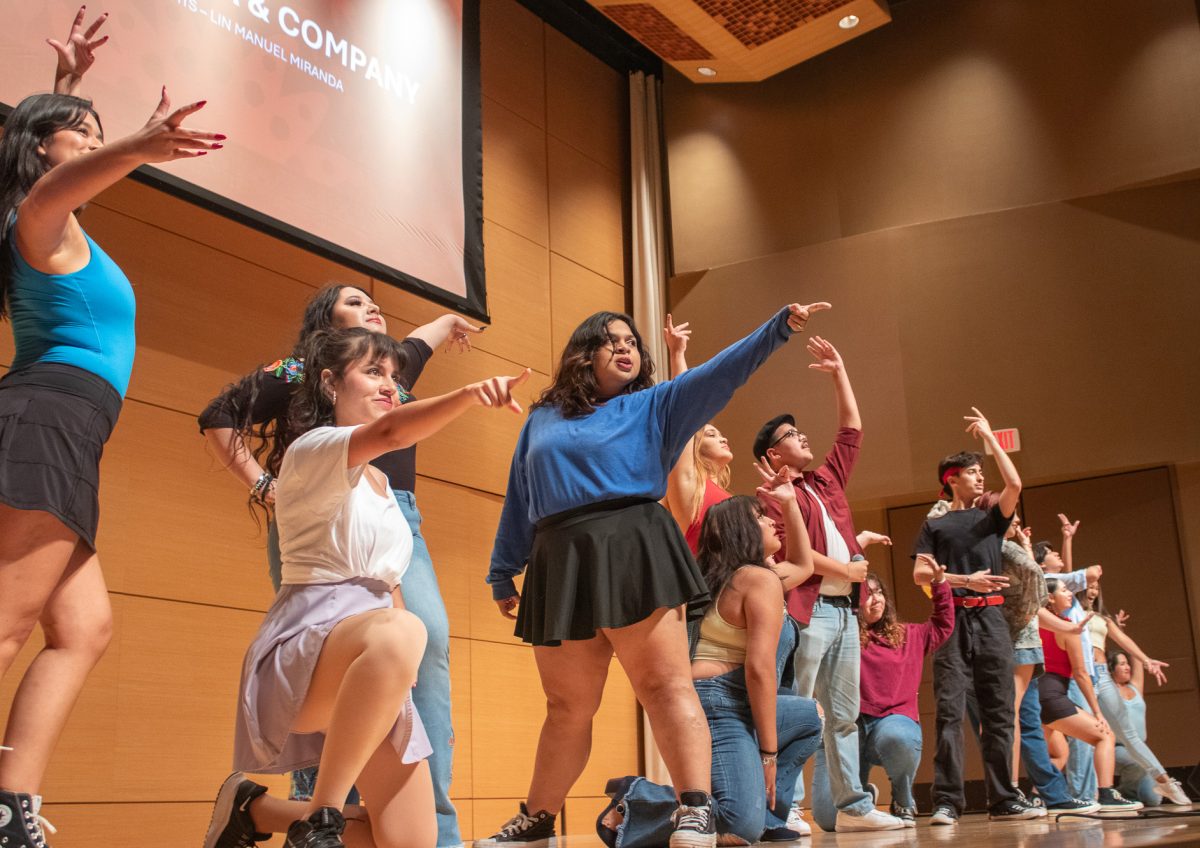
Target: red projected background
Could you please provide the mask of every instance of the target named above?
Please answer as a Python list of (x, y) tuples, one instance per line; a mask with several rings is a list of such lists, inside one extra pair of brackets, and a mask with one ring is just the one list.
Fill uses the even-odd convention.
[[(451, 0), (108, 0), (89, 9), (88, 22), (103, 9), (111, 14), (101, 33), (109, 35), (80, 92), (94, 100), (109, 140), (134, 131), (147, 120), (165, 83), (175, 107), (204, 98), (209, 104), (187, 124), (228, 134), (225, 149), (207, 158), (144, 169), (154, 181), (365, 272), (480, 316), (485, 312), (482, 265), (478, 112), (477, 1)], [(79, 0), (0, 0), (0, 100), (9, 105), (52, 86), (55, 57), (45, 38), (65, 39)]]

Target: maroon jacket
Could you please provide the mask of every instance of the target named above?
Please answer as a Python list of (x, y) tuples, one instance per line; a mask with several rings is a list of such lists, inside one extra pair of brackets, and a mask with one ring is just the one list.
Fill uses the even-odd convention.
[[(814, 470), (806, 471), (795, 482), (797, 501), (804, 519), (812, 548), (816, 553), (827, 554), (826, 534), (819, 506), (803, 484), (807, 483), (821, 498), (830, 517), (841, 533), (851, 554), (863, 554), (857, 542), (850, 508), (844, 490), (858, 457), (862, 438), (862, 430), (844, 427), (838, 430), (833, 444), (823, 464)], [(801, 624), (809, 624), (823, 577), (814, 573), (806, 582), (786, 593), (787, 611)], [(776, 557), (781, 560), (787, 559), (787, 540), (781, 512), (773, 500), (762, 498), (765, 512), (774, 521), (777, 535), (783, 546)], [(856, 610), (859, 598), (859, 583), (853, 583), (851, 593), (851, 602)]]

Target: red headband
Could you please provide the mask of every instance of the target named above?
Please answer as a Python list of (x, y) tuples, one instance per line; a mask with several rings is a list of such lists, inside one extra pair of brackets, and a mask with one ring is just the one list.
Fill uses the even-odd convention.
[(952, 465), (943, 472), (941, 480), (943, 486), (947, 486), (949, 477), (959, 474), (963, 470), (964, 466), (958, 465)]

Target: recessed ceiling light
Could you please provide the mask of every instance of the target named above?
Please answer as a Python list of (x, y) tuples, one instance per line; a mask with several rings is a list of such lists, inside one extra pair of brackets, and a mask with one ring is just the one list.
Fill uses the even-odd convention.
[(860, 20), (856, 15), (851, 14), (843, 17), (838, 21), (838, 26), (843, 29), (851, 29), (855, 27), (859, 24)]
[(705, 66), (701, 66), (697, 68), (697, 72), (703, 76), (709, 77), (713, 77), (717, 75), (717, 71), (711, 67)]

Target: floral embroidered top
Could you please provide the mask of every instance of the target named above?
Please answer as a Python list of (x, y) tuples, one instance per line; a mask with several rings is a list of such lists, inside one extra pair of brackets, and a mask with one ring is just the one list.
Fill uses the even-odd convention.
[[(211, 429), (238, 427), (236, 410), (250, 408), (250, 424), (257, 425), (273, 419), (286, 420), (287, 409), (293, 390), (304, 380), (304, 363), (289, 355), (251, 373), (253, 379), (236, 382), (211, 401), (198, 420), (201, 432)], [(379, 456), (370, 464), (382, 470), (394, 490), (414, 491), (416, 477), (415, 446)], [(421, 339), (407, 338), (400, 342), (406, 358), (401, 374), (400, 401), (405, 403), (413, 399), (412, 389), (432, 354), (431, 348)]]

